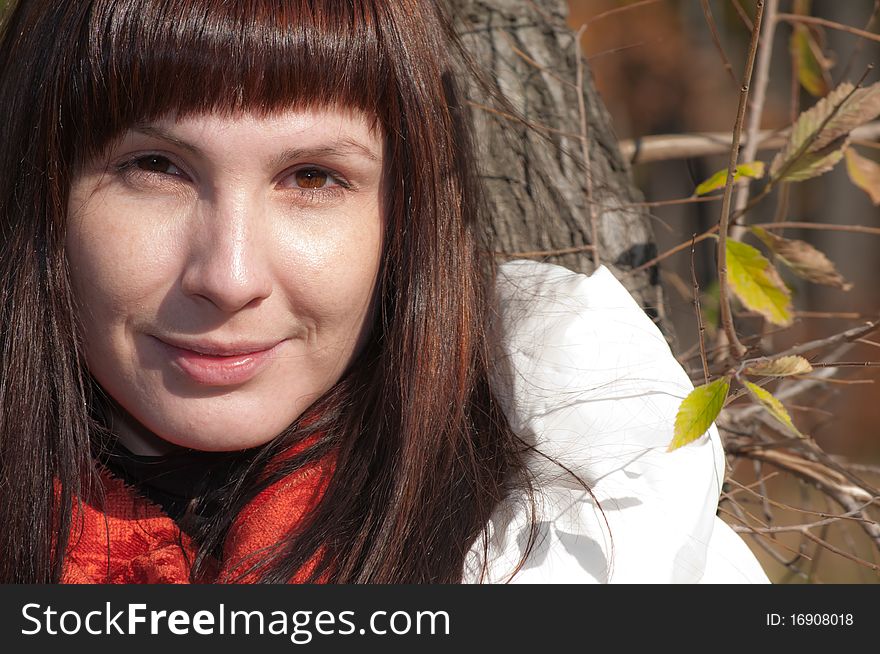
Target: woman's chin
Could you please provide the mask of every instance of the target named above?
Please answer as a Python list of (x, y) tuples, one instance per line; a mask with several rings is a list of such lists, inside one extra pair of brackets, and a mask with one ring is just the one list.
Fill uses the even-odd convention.
[[(266, 425), (257, 419), (247, 425), (238, 425), (229, 423), (218, 425), (207, 425), (191, 430), (163, 432), (161, 439), (174, 445), (200, 451), (213, 452), (234, 451), (245, 450), (263, 445), (272, 440), (282, 432), (287, 425), (281, 426), (277, 428), (265, 429)], [(262, 429), (255, 429), (255, 427), (265, 427)]]
[(151, 421), (147, 415), (141, 423), (116, 427), (121, 441), (132, 453), (147, 455), (162, 455), (178, 447), (210, 452), (239, 451), (264, 445), (281, 433), (297, 416), (291, 416), (289, 420), (276, 422), (267, 419), (265, 414), (249, 416), (240, 414), (233, 416), (213, 415), (207, 421), (203, 415), (189, 420), (179, 412), (172, 421)]

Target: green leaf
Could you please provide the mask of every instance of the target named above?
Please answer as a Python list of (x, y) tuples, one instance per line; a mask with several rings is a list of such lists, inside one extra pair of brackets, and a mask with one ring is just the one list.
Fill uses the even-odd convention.
[(803, 24), (795, 24), (791, 38), (790, 48), (797, 70), (798, 79), (805, 90), (815, 97), (821, 97), (827, 95), (830, 90), (830, 77), (829, 73), (832, 63), (824, 54), (817, 38), (808, 26)]
[[(726, 168), (717, 172), (697, 186), (695, 190), (695, 195), (700, 196), (719, 189), (723, 188), (726, 184), (728, 176), (728, 171)], [(764, 175), (765, 165), (763, 161), (754, 161), (737, 165), (734, 176), (734, 183), (744, 178), (760, 179)]]
[(787, 411), (781, 402), (765, 389), (751, 382), (745, 381), (744, 384), (752, 397), (760, 405), (774, 418), (793, 432), (797, 436), (803, 438), (805, 437), (794, 425)]
[(842, 157), (851, 131), (880, 115), (880, 82), (858, 89), (848, 82), (840, 85), (798, 117), (791, 129), (787, 143), (774, 158), (770, 168), (771, 177), (785, 181), (800, 181), (817, 176), (831, 169)]
[(674, 431), (674, 437), (667, 451), (672, 451), (690, 443), (704, 435), (716, 418), (723, 407), (729, 391), (730, 385), (728, 378), (723, 377), (715, 381), (695, 388), (682, 402), (676, 415)]
[(811, 364), (804, 357), (792, 355), (793, 356), (786, 356), (755, 364), (746, 368), (745, 373), (750, 375), (761, 376), (782, 377), (808, 373), (813, 370)]
[(728, 239), (726, 243), (728, 275), (728, 279), (731, 289), (746, 307), (763, 315), (768, 321), (781, 326), (788, 326), (793, 321), (790, 293), (773, 266), (758, 250), (744, 243)]
[(867, 193), (874, 205), (880, 205), (880, 164), (872, 160), (861, 156), (850, 146), (846, 151), (846, 165), (848, 174), (851, 181), (859, 188)]
[(758, 227), (751, 227), (751, 231), (787, 266), (798, 276), (811, 282), (839, 288), (845, 291), (851, 290), (852, 286), (836, 269), (833, 263), (820, 251), (805, 241), (793, 239), (787, 239)]

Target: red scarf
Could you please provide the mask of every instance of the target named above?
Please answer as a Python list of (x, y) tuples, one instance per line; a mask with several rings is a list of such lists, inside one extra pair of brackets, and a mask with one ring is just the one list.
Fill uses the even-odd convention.
[[(189, 536), (160, 508), (106, 470), (101, 477), (106, 496), (101, 504), (83, 502), (81, 509), (74, 508), (71, 531), (61, 583), (117, 584), (132, 583), (190, 583), (190, 568), (197, 549)], [(261, 554), (286, 537), (304, 515), (316, 506), (326, 488), (333, 466), (331, 458), (326, 458), (269, 486), (241, 511), (229, 531), (224, 546), (222, 561), (214, 563), (211, 577), (203, 581), (213, 583), (254, 582), (259, 572), (250, 570)], [(312, 560), (290, 580), (292, 584), (307, 579), (316, 561)]]

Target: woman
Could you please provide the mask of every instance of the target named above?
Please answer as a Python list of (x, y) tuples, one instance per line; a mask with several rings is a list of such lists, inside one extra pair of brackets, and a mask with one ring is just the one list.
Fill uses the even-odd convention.
[[(547, 433), (531, 424), (535, 405), (557, 414), (574, 387), (556, 388), (541, 364), (523, 381), (518, 338), (559, 323), (566, 298), (614, 296), (607, 312), (625, 306), (638, 331), (646, 328), (611, 278), (585, 280), (559, 269), (525, 263), (509, 267), (497, 285), (502, 315), (493, 322), (496, 282), (479, 237), (481, 197), (448, 61), (448, 32), (433, 3), (416, 0), (361, 0), (353, 2), (174, 0), (20, 1), (9, 11), (0, 48), (2, 101), (0, 207), (3, 229), (0, 462), (3, 479), (0, 578), (8, 582), (448, 582), (510, 579), (575, 580), (560, 558), (567, 550), (592, 579), (651, 578), (657, 565), (622, 566), (618, 553), (646, 548), (615, 531), (620, 505), (590, 495), (621, 473), (650, 478), (632, 467), (655, 449), (633, 438), (635, 458), (599, 474), (572, 468), (571, 450), (586, 444), (544, 435), (565, 432), (571, 411)], [(753, 566), (741, 543), (719, 547), (713, 526), (722, 454), (714, 436), (662, 468), (671, 474), (685, 463), (701, 480), (696, 511), (650, 503), (651, 484), (638, 504), (653, 508), (635, 522), (677, 534), (656, 547), (663, 571), (657, 581), (704, 579), (718, 550), (734, 565)], [(659, 384), (684, 375), (648, 332), (649, 350), (662, 359)], [(631, 432), (664, 434), (665, 409)]]

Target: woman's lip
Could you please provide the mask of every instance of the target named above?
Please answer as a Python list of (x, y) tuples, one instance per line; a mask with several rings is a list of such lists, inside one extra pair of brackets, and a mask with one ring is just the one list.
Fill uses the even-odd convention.
[[(280, 341), (274, 345), (259, 350), (227, 355), (201, 352), (173, 345), (161, 339), (157, 339), (164, 347), (170, 358), (171, 362), (194, 381), (202, 385), (217, 386), (238, 385), (248, 381), (254, 377), (269, 364), (284, 341)], [(223, 348), (193, 345), (209, 352), (223, 351)], [(235, 347), (226, 351), (239, 352), (250, 349), (249, 347)]]

